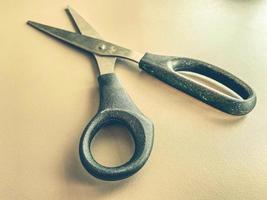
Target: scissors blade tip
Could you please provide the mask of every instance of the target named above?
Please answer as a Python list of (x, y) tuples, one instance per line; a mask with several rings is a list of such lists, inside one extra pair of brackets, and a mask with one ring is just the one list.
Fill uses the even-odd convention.
[(29, 19), (26, 23), (29, 25), (32, 25), (34, 22), (30, 20)]
[(71, 15), (71, 14), (73, 10), (69, 5), (68, 5), (65, 10), (65, 11)]
[(27, 24), (30, 25), (32, 27), (39, 29), (41, 29), (42, 25), (42, 24), (29, 20), (28, 19)]
[(68, 11), (72, 11), (73, 9), (71, 6), (67, 5), (66, 10)]
[[(95, 44), (93, 43), (96, 43), (95, 39), (90, 39), (77, 33), (72, 32), (61, 29), (46, 25), (36, 22), (32, 21), (28, 20), (30, 21), (27, 21), (27, 24), (36, 29), (40, 31), (56, 38), (60, 40), (70, 44), (84, 50), (88, 52), (94, 52)], [(91, 42), (88, 42), (88, 40), (91, 40)]]
[(27, 21), (27, 24), (36, 29), (47, 34), (64, 41), (68, 43), (73, 43), (72, 39), (74, 39), (71, 37), (76, 37), (78, 36), (74, 33), (61, 29), (46, 25), (36, 22), (32, 21), (28, 20), (30, 21)]
[(38, 30), (43, 31), (44, 31), (44, 28), (42, 27), (43, 25), (39, 23), (29, 20), (28, 22), (27, 20), (27, 24), (32, 27)]
[(96, 38), (101, 38), (101, 37), (93, 27), (81, 16), (80, 15), (77, 11), (69, 6), (68, 6), (66, 10), (67, 12), (70, 16), (74, 25), (77, 29), (78, 32), (84, 35), (85, 35)]

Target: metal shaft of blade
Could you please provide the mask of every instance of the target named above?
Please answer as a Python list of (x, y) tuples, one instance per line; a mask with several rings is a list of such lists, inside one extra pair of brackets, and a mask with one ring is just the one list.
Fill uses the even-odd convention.
[(138, 63), (144, 55), (144, 54), (139, 53), (119, 46), (102, 40), (86, 36), (61, 29), (34, 22), (30, 21), (26, 22), (33, 27), (41, 31), (61, 40), (80, 48), (86, 51), (97, 54), (97, 55), (104, 56), (117, 57), (127, 59)]
[[(72, 20), (79, 32), (83, 35), (94, 37), (100, 39), (101, 37), (92, 26), (81, 17), (75, 10), (70, 7), (68, 7), (67, 10), (68, 13), (72, 19)], [(93, 54), (97, 62), (98, 68), (99, 68), (99, 72), (101, 75), (111, 73), (113, 74), (116, 61), (116, 57), (101, 57), (95, 54)]]

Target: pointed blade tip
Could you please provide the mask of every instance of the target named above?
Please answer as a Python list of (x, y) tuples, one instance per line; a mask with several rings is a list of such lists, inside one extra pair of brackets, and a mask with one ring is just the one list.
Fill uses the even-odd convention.
[(26, 24), (31, 25), (32, 25), (33, 22), (30, 20), (29, 19), (26, 23)]
[(73, 12), (73, 8), (72, 7), (68, 5), (66, 8), (67, 11), (69, 12)]
[(31, 26), (37, 28), (35, 27), (39, 27), (37, 26), (41, 24), (38, 23), (30, 20), (29, 19), (26, 23)]
[(32, 27), (36, 29), (41, 31), (45, 31), (46, 25), (45, 25), (32, 21), (28, 20), (30, 21), (27, 21), (27, 24)]

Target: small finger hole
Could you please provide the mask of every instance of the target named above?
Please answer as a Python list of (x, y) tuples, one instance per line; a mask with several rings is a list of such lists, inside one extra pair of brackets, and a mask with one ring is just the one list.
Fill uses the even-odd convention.
[(100, 129), (97, 133), (92, 142), (90, 147), (91, 149), (92, 155), (97, 162), (102, 165), (108, 167), (116, 167), (124, 164), (128, 161), (130, 160), (134, 153), (135, 147), (134, 141), (132, 136), (129, 130), (124, 126), (120, 124), (111, 124), (113, 125), (108, 125)]

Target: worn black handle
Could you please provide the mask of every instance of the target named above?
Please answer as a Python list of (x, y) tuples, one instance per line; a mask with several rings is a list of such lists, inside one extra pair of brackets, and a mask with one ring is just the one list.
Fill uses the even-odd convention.
[[(146, 53), (139, 63), (140, 68), (161, 80), (170, 85), (178, 89), (183, 91), (188, 94), (220, 110), (233, 115), (244, 115), (250, 112), (254, 107), (256, 103), (256, 96), (253, 90), (244, 82), (232, 74), (220, 68), (210, 64), (201, 61), (188, 58), (177, 57), (169, 56), (163, 56)], [(242, 97), (242, 99), (234, 98), (223, 94), (195, 82), (178, 73), (176, 73), (180, 71), (185, 71), (194, 72), (205, 76), (213, 79), (219, 82), (232, 90)]]
[[(87, 171), (94, 176), (100, 179), (107, 180), (118, 180), (126, 178), (134, 174), (144, 165), (148, 158), (152, 149), (153, 143), (153, 133), (154, 131), (152, 122), (141, 113), (121, 86), (114, 73), (99, 76), (98, 80), (100, 89), (100, 104), (99, 109), (96, 115), (86, 127), (81, 137), (79, 150), (81, 162)], [(131, 159), (126, 163), (117, 167), (106, 167), (96, 162), (92, 155), (90, 148), (91, 142), (99, 129), (112, 123), (120, 123), (126, 126), (130, 131), (133, 137), (135, 145), (135, 151)]]

